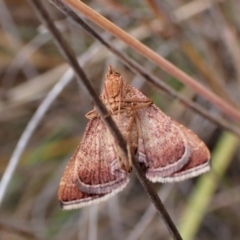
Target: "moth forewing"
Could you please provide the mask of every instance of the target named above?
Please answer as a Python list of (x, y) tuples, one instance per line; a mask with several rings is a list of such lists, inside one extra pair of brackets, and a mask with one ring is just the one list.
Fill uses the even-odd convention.
[(188, 163), (179, 171), (170, 176), (165, 180), (169, 182), (176, 181), (180, 181), (185, 180), (189, 178), (195, 177), (210, 170), (210, 153), (204, 142), (200, 140), (196, 134), (195, 134), (190, 130), (176, 122), (175, 123), (187, 138), (188, 144), (192, 150), (192, 154), (191, 155)]
[(208, 170), (210, 157), (209, 151), (205, 145), (195, 134), (178, 123), (172, 120), (153, 104), (145, 109), (144, 109), (138, 111), (138, 116), (141, 127), (142, 145), (138, 146), (138, 150), (139, 162), (146, 162), (148, 167), (146, 171), (146, 177), (153, 182), (170, 182), (179, 181), (196, 176)]
[(93, 118), (88, 124), (81, 142), (75, 153), (68, 164), (60, 183), (58, 195), (63, 208), (70, 209), (72, 205), (81, 207), (87, 205), (88, 203), (101, 201), (100, 197), (105, 199), (113, 194), (122, 190), (128, 182), (128, 178), (127, 173), (118, 168), (117, 156), (113, 148), (111, 148), (112, 144), (108, 142), (106, 126), (100, 118)]
[(146, 171), (146, 176), (149, 180), (154, 182), (159, 181), (163, 178), (168, 176), (181, 169), (189, 160), (191, 154), (191, 150), (187, 144), (187, 141), (183, 134), (179, 130), (177, 126), (172, 122), (170, 118), (165, 115), (162, 111), (153, 104), (145, 109), (138, 110), (138, 116), (141, 128), (140, 128), (143, 145), (138, 150), (138, 155), (141, 156), (144, 161), (147, 162), (148, 167)]

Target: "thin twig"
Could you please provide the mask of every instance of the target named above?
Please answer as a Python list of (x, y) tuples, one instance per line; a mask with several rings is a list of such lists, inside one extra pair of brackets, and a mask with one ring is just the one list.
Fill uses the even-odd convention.
[(228, 123), (226, 120), (219, 116), (210, 115), (209, 112), (202, 107), (190, 101), (182, 96), (176, 91), (170, 87), (162, 81), (161, 81), (155, 76), (148, 71), (139, 64), (132, 59), (131, 59), (121, 51), (117, 50), (111, 43), (106, 40), (97, 32), (90, 26), (85, 22), (72, 10), (60, 0), (49, 0), (52, 2), (65, 14), (70, 17), (78, 24), (82, 27), (93, 37), (99, 41), (105, 46), (121, 60), (126, 64), (126, 66), (132, 69), (132, 71), (140, 75), (156, 87), (162, 91), (170, 95), (171, 97), (176, 98), (182, 103), (189, 108), (198, 113), (217, 125), (226, 129), (232, 132), (238, 136), (240, 136), (240, 129), (232, 124)]
[[(94, 91), (84, 72), (78, 64), (74, 56), (74, 53), (68, 47), (61, 35), (58, 31), (54, 24), (49, 15), (46, 11), (44, 7), (39, 1), (35, 0), (30, 0), (34, 8), (42, 22), (49, 30), (52, 34), (55, 41), (61, 52), (67, 60), (71, 65), (74, 70), (78, 80), (82, 82), (88, 92), (98, 111), (103, 120), (118, 143), (127, 158), (127, 153), (126, 144), (124, 139), (121, 133), (110, 116), (106, 117), (108, 112), (103, 104), (99, 99), (97, 95)], [(139, 164), (136, 164), (136, 161), (134, 161), (134, 165), (136, 174), (151, 198), (153, 203), (162, 217), (168, 228), (170, 233), (174, 239), (182, 239), (179, 233), (165, 208), (154, 189), (151, 186), (146, 179), (142, 170)]]
[(181, 70), (149, 48), (117, 26), (89, 7), (81, 1), (73, 0), (61, 0), (70, 6), (76, 11), (78, 11), (90, 19), (96, 24), (114, 35), (130, 46), (138, 52), (156, 64), (165, 71), (176, 78), (184, 84), (188, 86), (202, 96), (219, 108), (222, 111), (233, 119), (240, 123), (240, 112), (235, 108), (208, 89), (206, 88), (193, 78)]

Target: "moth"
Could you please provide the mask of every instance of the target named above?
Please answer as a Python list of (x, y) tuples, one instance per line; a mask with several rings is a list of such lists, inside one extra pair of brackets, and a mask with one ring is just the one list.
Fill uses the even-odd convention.
[(105, 200), (123, 189), (129, 181), (129, 172), (131, 172), (132, 160), (132, 156), (137, 159), (145, 171), (146, 178), (152, 182), (173, 182), (180, 181), (200, 175), (210, 169), (210, 152), (204, 143), (190, 130), (176, 122), (162, 112), (152, 101), (139, 91), (125, 82), (119, 73), (110, 66), (107, 73), (103, 91), (99, 98), (105, 105), (109, 113), (118, 127), (127, 143), (128, 157), (126, 158), (117, 143), (100, 117), (95, 108), (85, 115), (91, 121), (89, 121), (82, 139), (77, 149), (67, 165), (60, 183), (58, 194), (59, 201), (63, 209), (74, 209), (82, 207)]

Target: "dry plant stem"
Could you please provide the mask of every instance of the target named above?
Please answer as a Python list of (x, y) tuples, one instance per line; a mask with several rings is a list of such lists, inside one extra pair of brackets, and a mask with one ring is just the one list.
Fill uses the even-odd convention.
[[(194, 66), (203, 76), (205, 80), (208, 84), (213, 92), (233, 106), (237, 107), (231, 99), (228, 94), (225, 88), (221, 83), (222, 82), (217, 80), (218, 78), (210, 69), (210, 68), (201, 57), (197, 50), (195, 48), (190, 42), (186, 41), (184, 37), (181, 37), (187, 34), (184, 31), (183, 26), (175, 23), (172, 15), (169, 14), (169, 12), (165, 12), (166, 16), (165, 26), (167, 24), (168, 29), (174, 33), (176, 38), (181, 42), (181, 46), (184, 52), (193, 64)], [(157, 14), (159, 8), (160, 7), (161, 9), (161, 3), (159, 3), (160, 6), (158, 7), (154, 1), (151, 8), (157, 17), (160, 14)], [(145, 1), (150, 2), (150, 0)], [(160, 23), (162, 22), (161, 20)]]
[[(184, 30), (184, 23), (183, 25), (177, 24), (176, 23), (172, 15), (169, 14), (169, 12), (166, 12), (166, 15), (169, 21), (170, 25), (169, 27), (173, 28), (173, 29), (177, 30), (177, 36), (174, 37), (177, 37), (181, 42), (181, 46), (184, 52), (189, 59), (197, 70), (203, 77), (208, 85), (210, 89), (210, 90), (229, 104), (236, 108), (237, 108), (237, 106), (229, 95), (224, 84), (222, 79), (219, 80), (221, 77), (216, 74), (215, 71), (212, 71), (210, 66), (207, 65), (205, 60), (201, 57), (201, 55), (195, 47), (183, 37), (185, 34), (188, 40), (188, 37)], [(210, 4), (208, 4), (209, 8), (213, 3), (216, 7), (216, 1), (214, 1)], [(207, 5), (206, 1), (205, 1), (204, 5)], [(189, 8), (190, 12), (192, 11)], [(203, 38), (202, 40), (199, 41), (203, 41)], [(161, 8), (161, 3), (160, 6)]]
[(226, 47), (231, 57), (234, 67), (236, 71), (236, 80), (238, 81), (239, 85), (239, 91), (240, 89), (240, 70), (239, 66), (240, 56), (240, 47), (237, 35), (237, 33), (234, 29), (228, 22), (225, 18), (220, 7), (218, 2), (218, 4), (215, 4), (213, 8), (211, 8), (210, 13), (215, 21), (219, 23), (220, 24), (216, 26), (221, 26), (221, 28), (218, 27), (219, 36), (222, 38), (222, 42)]
[[(87, 90), (97, 109), (103, 120), (118, 143), (127, 158), (128, 156), (125, 140), (122, 135), (116, 126), (114, 122), (111, 117), (104, 117), (108, 114), (106, 109), (94, 91), (84, 72), (78, 64), (71, 50), (70, 50), (60, 34), (54, 25), (53, 22), (41, 3), (36, 0), (30, 0), (35, 10), (38, 14), (42, 22), (48, 29), (52, 34), (57, 45), (66, 59), (67, 59), (74, 70), (78, 80), (82, 82)], [(139, 165), (134, 162), (134, 166), (136, 170), (137, 175), (139, 179), (150, 196), (155, 206), (159, 212), (162, 216), (168, 228), (170, 233), (174, 239), (182, 239), (179, 233), (161, 201), (158, 196), (154, 190), (146, 180), (142, 171)]]
[(211, 115), (207, 110), (183, 97), (180, 94), (163, 82), (146, 70), (140, 65), (122, 52), (118, 50), (106, 40), (100, 36), (97, 32), (86, 23), (72, 10), (63, 4), (61, 0), (51, 0), (62, 12), (69, 16), (78, 24), (82, 27), (93, 37), (101, 42), (105, 46), (113, 53), (117, 56), (129, 67), (135, 72), (139, 74), (159, 89), (163, 91), (168, 94), (174, 98), (176, 98), (186, 106), (191, 109), (198, 113), (219, 126), (224, 128), (232, 132), (238, 136), (240, 136), (240, 129), (233, 125), (228, 123), (227, 121), (222, 118), (218, 116), (218, 117)]
[[(43, 117), (45, 113), (51, 104), (57, 96), (62, 90), (69, 82), (68, 76), (71, 75), (69, 71), (62, 77), (62, 80), (58, 82), (52, 90), (48, 95), (30, 121), (20, 139), (12, 155), (8, 165), (2, 177), (0, 187), (0, 205), (1, 203), (9, 182), (17, 165), (17, 164), (24, 149), (32, 134)], [(197, 108), (199, 108), (199, 113), (203, 115), (200, 110), (202, 109), (205, 113), (206, 116), (210, 121), (213, 117), (212, 121), (239, 135), (239, 130), (232, 126), (228, 124), (225, 120), (222, 122), (212, 115), (208, 116), (208, 112), (200, 107), (196, 105)], [(96, 33), (87, 25), (83, 21), (83, 27), (91, 34), (97, 38), (101, 42), (108, 47), (113, 52), (117, 54), (121, 54), (115, 49), (111, 48), (110, 44), (103, 39)], [(123, 59), (128, 63), (128, 60), (130, 66), (141, 74), (140, 70), (144, 70), (129, 59), (127, 56), (123, 55)], [(160, 83), (158, 79), (154, 77), (156, 81), (156, 86), (160, 88), (162, 87), (168, 93), (168, 89), (165, 89), (164, 84)], [(186, 101), (185, 105), (188, 106), (198, 112), (195, 108), (195, 104), (190, 102), (188, 104), (188, 100), (183, 100)], [(148, 73), (148, 74), (143, 71), (142, 76), (144, 76), (151, 81), (152, 74)], [(169, 94), (175, 97), (179, 97), (175, 91), (168, 87), (170, 91)], [(80, 25), (82, 20), (77, 16), (74, 12), (70, 12), (71, 16), (73, 13), (76, 18), (75, 22), (76, 20)]]
[(165, 71), (178, 79), (184, 84), (188, 86), (215, 105), (225, 113), (240, 123), (240, 113), (236, 109), (226, 102), (209, 90), (204, 87), (193, 78), (188, 75), (163, 58), (143, 44), (109, 21), (101, 15), (96, 12), (80, 1), (74, 0), (62, 0), (67, 4), (75, 10), (80, 12), (84, 15), (90, 19), (96, 24), (106, 30), (110, 32), (117, 37), (133, 48), (141, 54), (149, 59), (160, 67)]

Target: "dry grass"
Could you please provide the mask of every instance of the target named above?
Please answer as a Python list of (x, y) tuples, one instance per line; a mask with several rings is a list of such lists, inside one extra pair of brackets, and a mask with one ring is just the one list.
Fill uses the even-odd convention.
[[(78, 143), (86, 125), (85, 113), (93, 107), (89, 97), (73, 78), (73, 74), (43, 27), (39, 27), (39, 21), (27, 1), (0, 1), (0, 63), (1, 69), (0, 84), (0, 175), (4, 174), (9, 160), (24, 130), (32, 117), (41, 105), (43, 119), (33, 133), (12, 176), (0, 208), (0, 231), (1, 239), (90, 239), (169, 239), (169, 233), (151, 205), (150, 201), (135, 176), (131, 174), (132, 180), (126, 189), (105, 203), (89, 208), (66, 212), (60, 209), (56, 196), (60, 177), (67, 162)], [(159, 5), (154, 5), (154, 1), (129, 1), (99, 0), (86, 2), (88, 5), (178, 67), (196, 79), (204, 86), (235, 107), (239, 107), (240, 95), (240, 68), (239, 64), (240, 40), (240, 4), (236, 1), (218, 1), (214, 4), (209, 1), (182, 1), (178, 0), (160, 1)], [(240, 161), (237, 138), (227, 138), (224, 128), (214, 123), (207, 118), (191, 110), (169, 95), (158, 90), (138, 75), (134, 74), (103, 46), (61, 13), (51, 3), (44, 2), (65, 38), (78, 56), (84, 69), (98, 93), (101, 89), (107, 65), (111, 64), (122, 73), (126, 81), (140, 89), (168, 114), (190, 128), (201, 137), (216, 155), (224, 148), (226, 155), (222, 161), (229, 163), (221, 169), (214, 168), (208, 176), (214, 183), (214, 187), (207, 192), (207, 196), (199, 195), (198, 206), (204, 203), (204, 209), (195, 207), (191, 210), (195, 196), (210, 186), (203, 186), (195, 179), (177, 184), (154, 184), (162, 198), (175, 223), (180, 226), (186, 239), (239, 239), (240, 210), (239, 203)], [(240, 124), (222, 112), (202, 96), (200, 96), (152, 63), (103, 30), (93, 25), (97, 30), (117, 48), (135, 60), (144, 68), (176, 90), (181, 95), (206, 109), (209, 115), (223, 119), (232, 126)], [(194, 215), (188, 212), (203, 213), (200, 219), (193, 228), (195, 229), (192, 236), (187, 233), (188, 229), (182, 230), (187, 215), (189, 222), (194, 222)], [(219, 144), (225, 141), (231, 142), (231, 146)], [(50, 106), (45, 115), (43, 110)]]

